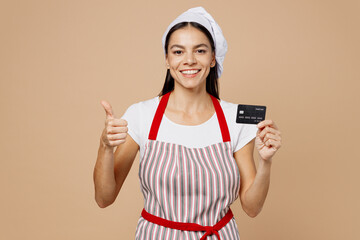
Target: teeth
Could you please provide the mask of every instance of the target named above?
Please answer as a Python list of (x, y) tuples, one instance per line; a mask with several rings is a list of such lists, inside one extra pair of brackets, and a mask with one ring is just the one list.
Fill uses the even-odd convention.
[(194, 74), (200, 71), (201, 70), (188, 70), (186, 71), (182, 71), (182, 73), (187, 74)]

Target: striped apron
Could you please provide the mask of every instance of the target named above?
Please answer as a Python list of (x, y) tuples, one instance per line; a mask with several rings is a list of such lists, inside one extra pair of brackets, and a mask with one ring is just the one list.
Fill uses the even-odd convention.
[[(224, 114), (218, 100), (211, 95), (221, 132), (223, 141), (215, 144), (200, 148), (190, 148), (177, 144), (164, 142), (155, 140), (171, 91), (163, 96), (157, 108), (150, 130), (148, 139), (145, 145), (144, 153), (139, 166), (139, 177), (144, 200), (144, 208), (138, 222), (134, 239), (141, 240), (157, 240), (162, 239), (167, 240), (172, 239), (181, 240), (185, 239), (230, 240), (236, 240), (240, 238), (237, 226), (231, 211), (230, 206), (238, 197), (240, 186), (240, 175), (231, 148), (230, 135)], [(178, 226), (186, 226), (180, 229)], [(190, 223), (185, 225), (182, 223)]]

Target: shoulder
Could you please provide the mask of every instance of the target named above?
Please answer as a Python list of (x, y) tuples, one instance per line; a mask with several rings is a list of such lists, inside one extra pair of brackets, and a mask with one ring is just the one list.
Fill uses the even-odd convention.
[(159, 97), (157, 96), (155, 97), (154, 97), (150, 99), (145, 100), (135, 103), (135, 105), (136, 105), (140, 108), (150, 108), (157, 107), (157, 106), (159, 102)]
[(131, 118), (136, 117), (138, 118), (143, 117), (149, 115), (151, 116), (155, 112), (158, 105), (159, 100), (157, 95), (156, 97), (149, 99), (141, 101), (136, 102), (130, 105), (126, 110), (123, 116), (125, 118)]
[(149, 99), (141, 101), (136, 102), (132, 104), (128, 107), (127, 111), (141, 111), (139, 112), (147, 111), (151, 110), (157, 107), (159, 100), (157, 95), (156, 97)]
[(231, 140), (233, 145), (232, 145), (234, 152), (238, 150), (244, 146), (252, 139), (256, 136), (257, 128), (257, 126), (253, 124), (246, 124), (236, 123), (236, 119), (238, 104), (222, 100), (221, 101), (220, 103), (223, 110), (227, 123), (230, 132)]
[(139, 146), (143, 146), (143, 142), (147, 135), (147, 131), (152, 121), (153, 116), (156, 110), (158, 103), (158, 96), (153, 98), (131, 104), (127, 109), (121, 118), (125, 119), (127, 121), (128, 133), (134, 140)]
[(220, 104), (224, 113), (225, 117), (227, 121), (234, 121), (236, 120), (236, 116), (237, 108), (238, 104), (237, 104), (223, 100), (221, 98)]
[(238, 104), (222, 100), (221, 101), (220, 103), (224, 113), (226, 119), (229, 126), (236, 126), (237, 129), (243, 129), (247, 128), (252, 129), (257, 129), (256, 125), (254, 124), (246, 124), (236, 123), (236, 119), (238, 107)]

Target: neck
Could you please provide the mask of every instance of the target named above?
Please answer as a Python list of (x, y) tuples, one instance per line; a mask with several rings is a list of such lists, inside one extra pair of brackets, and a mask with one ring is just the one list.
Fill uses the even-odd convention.
[(174, 91), (171, 93), (168, 104), (168, 108), (183, 112), (187, 114), (191, 114), (208, 111), (209, 109), (213, 109), (212, 101), (210, 96), (207, 92), (205, 88), (197, 89), (191, 89), (177, 88), (175, 87)]

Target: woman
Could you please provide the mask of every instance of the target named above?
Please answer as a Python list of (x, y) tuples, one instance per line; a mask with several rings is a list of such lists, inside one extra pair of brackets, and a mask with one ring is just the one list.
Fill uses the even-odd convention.
[[(223, 69), (222, 64), (227, 48), (227, 44), (220, 28), (211, 16), (201, 7), (189, 9), (170, 24), (163, 37), (163, 43), (167, 68), (167, 75), (163, 89), (157, 97), (131, 105), (120, 119), (116, 118), (109, 103), (101, 101), (106, 113), (105, 127), (101, 137), (98, 156), (94, 171), (95, 193), (96, 201), (100, 207), (106, 207), (114, 202), (139, 150), (140, 154), (139, 176), (145, 204), (136, 229), (136, 239), (240, 239), (236, 223), (230, 208), (231, 204), (239, 197), (244, 211), (251, 217), (258, 215), (264, 203), (269, 187), (272, 158), (281, 145), (280, 132), (272, 120), (264, 120), (257, 125), (239, 124), (235, 122), (237, 105), (219, 99), (217, 80)], [(258, 169), (255, 168), (253, 153), (255, 144), (260, 157)], [(115, 145), (117, 149), (113, 152)]]

